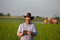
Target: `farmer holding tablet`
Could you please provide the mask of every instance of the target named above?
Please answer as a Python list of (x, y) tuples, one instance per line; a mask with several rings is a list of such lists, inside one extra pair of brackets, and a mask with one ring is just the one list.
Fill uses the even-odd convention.
[(25, 20), (25, 22), (19, 25), (18, 31), (17, 32), (17, 36), (20, 37), (20, 40), (34, 40), (34, 36), (38, 35), (37, 34), (36, 28), (34, 24), (31, 22), (34, 18), (35, 17), (30, 15), (32, 14), (28, 12), (27, 15), (24, 16)]

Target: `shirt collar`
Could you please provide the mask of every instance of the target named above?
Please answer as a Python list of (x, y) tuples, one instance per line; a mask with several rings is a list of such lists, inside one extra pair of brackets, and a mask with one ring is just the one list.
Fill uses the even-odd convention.
[(32, 24), (32, 22), (29, 23), (31, 24), (26, 24), (26, 22), (23, 24), (28, 25)]

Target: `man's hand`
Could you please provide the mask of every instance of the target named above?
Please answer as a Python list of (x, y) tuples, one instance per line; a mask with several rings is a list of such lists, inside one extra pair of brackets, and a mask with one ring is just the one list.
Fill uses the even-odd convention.
[(27, 34), (30, 35), (31, 35), (32, 32), (31, 31), (27, 31)]
[(20, 32), (20, 33), (17, 34), (18, 37), (20, 37), (24, 34)]

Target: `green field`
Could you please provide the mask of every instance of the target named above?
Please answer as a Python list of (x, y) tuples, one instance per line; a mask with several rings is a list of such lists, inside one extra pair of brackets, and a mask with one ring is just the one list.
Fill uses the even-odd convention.
[[(24, 22), (24, 20), (23, 19), (15, 18), (0, 18), (0, 40), (19, 40), (19, 39), (16, 34), (17, 32), (18, 27), (20, 23)], [(35, 40), (60, 40), (60, 24), (37, 24), (35, 23), (37, 30), (38, 34), (35, 38)]]

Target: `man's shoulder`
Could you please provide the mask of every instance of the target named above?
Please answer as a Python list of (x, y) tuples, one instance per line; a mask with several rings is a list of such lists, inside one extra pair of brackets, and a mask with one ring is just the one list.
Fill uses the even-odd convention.
[[(27, 23), (22, 23), (19, 25), (25, 25)], [(35, 24), (33, 23), (30, 24), (33, 26), (35, 26)]]
[(26, 23), (24, 23), (19, 24), (22, 25)]
[(20, 26), (24, 25), (24, 23), (22, 23), (18, 26)]
[(36, 25), (35, 24), (31, 22), (32, 25)]
[(31, 24), (34, 28), (35, 24), (34, 23)]

